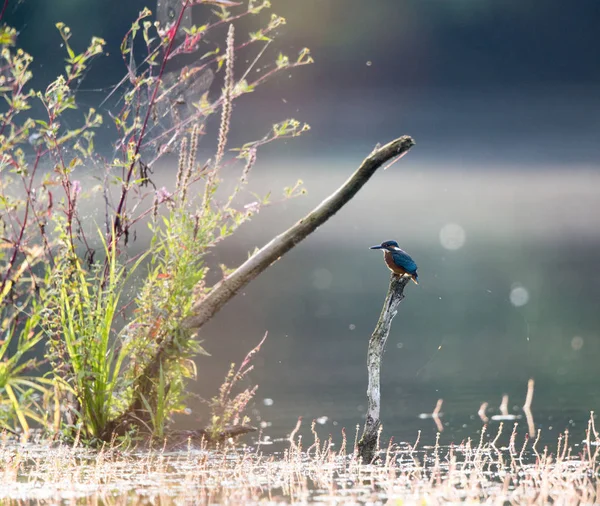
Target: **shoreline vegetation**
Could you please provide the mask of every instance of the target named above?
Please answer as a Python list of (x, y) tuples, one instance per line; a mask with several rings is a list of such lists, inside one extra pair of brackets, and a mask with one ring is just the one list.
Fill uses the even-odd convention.
[(166, 446), (144, 451), (127, 451), (106, 445), (98, 451), (79, 446), (44, 442), (18, 444), (5, 436), (0, 443), (0, 467), (3, 476), (0, 497), (1, 504), (14, 505), (37, 503), (52, 504), (67, 500), (73, 504), (298, 504), (442, 504), (460, 502), (515, 504), (593, 504), (600, 495), (599, 469), (600, 437), (595, 429), (593, 412), (584, 435), (565, 432), (559, 436), (555, 446), (541, 448), (524, 432), (501, 422), (494, 433), (484, 424), (480, 436), (449, 446), (419, 446), (419, 435), (413, 444), (391, 442), (376, 449), (381, 461), (376, 465), (363, 465), (357, 446), (359, 431), (357, 427), (354, 443), (348, 441), (344, 430), (340, 442), (320, 438), (312, 424), (313, 442), (305, 442), (297, 434), (300, 422), (281, 451), (264, 453), (259, 444), (237, 446), (226, 442), (216, 448), (210, 448), (204, 443), (173, 451)]
[[(183, 325), (215, 290), (204, 280), (209, 270), (206, 259), (212, 249), (273, 201), (270, 195), (256, 196), (247, 191), (248, 180), (264, 146), (303, 134), (310, 127), (290, 118), (270, 127), (255, 125), (245, 131), (248, 142), (236, 148), (229, 143), (233, 103), (276, 75), (313, 62), (308, 49), (302, 48), (294, 59), (270, 50), (273, 38), (286, 20), (270, 11), (270, 1), (237, 3), (224, 0), (201, 2), (160, 0), (156, 20), (148, 7), (140, 11), (120, 45), (125, 75), (98, 107), (80, 112), (77, 93), (93, 61), (104, 57), (106, 41), (95, 36), (82, 52), (71, 43), (72, 30), (62, 22), (56, 25), (66, 59), (65, 72), (40, 90), (32, 87), (33, 58), (19, 47), (18, 30), (3, 24), (0, 28), (1, 61), (0, 92), (8, 105), (0, 114), (0, 430), (26, 435), (37, 427), (50, 437), (98, 447), (107, 442), (129, 442), (166, 437), (174, 414), (185, 413), (189, 381), (200, 380), (195, 360), (206, 352), (198, 338), (198, 326)], [(257, 387), (236, 388), (252, 367), (249, 362), (258, 345), (237, 368), (233, 364), (220, 390), (208, 401), (209, 422), (202, 430), (205, 438), (217, 441), (250, 426), (244, 410)], [(212, 157), (202, 160), (198, 150), (206, 133), (206, 119), (219, 114), (217, 141)], [(169, 187), (159, 187), (153, 182), (155, 163), (167, 160), (178, 169)], [(108, 119), (115, 137), (110, 156), (96, 149), (95, 133)], [(252, 17), (258, 31), (235, 36), (235, 24)], [(285, 189), (278, 202), (304, 194), (301, 180)], [(133, 246), (139, 230), (150, 230), (150, 239), (143, 253)], [(84, 216), (81, 203), (97, 202), (98, 216)], [(237, 270), (220, 264), (221, 287)], [(201, 41), (209, 39), (214, 50), (199, 54)], [(200, 8), (208, 24), (192, 25)], [(223, 85), (219, 91), (211, 86), (216, 76)], [(253, 53), (251, 63), (239, 63)]]

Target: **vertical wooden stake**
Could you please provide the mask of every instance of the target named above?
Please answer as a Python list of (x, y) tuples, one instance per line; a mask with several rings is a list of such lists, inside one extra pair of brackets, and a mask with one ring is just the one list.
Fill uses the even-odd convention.
[(375, 459), (377, 452), (377, 446), (378, 432), (381, 425), (380, 416), (380, 381), (381, 361), (393, 318), (396, 314), (400, 303), (404, 297), (403, 291), (411, 277), (392, 274), (388, 291), (380, 316), (374, 331), (369, 341), (367, 362), (368, 372), (368, 387), (367, 391), (368, 405), (367, 415), (363, 433), (358, 445), (358, 452), (363, 464), (369, 464)]

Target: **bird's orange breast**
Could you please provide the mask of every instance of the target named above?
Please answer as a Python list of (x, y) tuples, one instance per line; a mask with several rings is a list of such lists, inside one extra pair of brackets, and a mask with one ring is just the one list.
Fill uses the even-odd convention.
[(393, 259), (392, 254), (388, 251), (387, 250), (384, 254), (384, 259), (386, 264), (391, 271), (395, 273), (400, 275), (407, 274), (407, 272), (401, 267), (396, 264)]

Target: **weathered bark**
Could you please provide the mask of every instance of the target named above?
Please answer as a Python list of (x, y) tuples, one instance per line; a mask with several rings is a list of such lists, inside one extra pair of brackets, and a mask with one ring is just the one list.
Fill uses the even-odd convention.
[(366, 420), (362, 436), (358, 444), (358, 452), (363, 464), (371, 463), (376, 457), (378, 433), (381, 425), (380, 416), (380, 377), (382, 357), (393, 319), (404, 296), (403, 291), (411, 277), (392, 274), (388, 291), (380, 316), (374, 331), (369, 341), (367, 362), (368, 372), (368, 387), (367, 391), (368, 407)]
[(331, 217), (352, 198), (382, 165), (391, 160), (405, 154), (415, 143), (410, 136), (403, 136), (375, 150), (367, 157), (356, 171), (341, 187), (306, 216), (286, 231), (273, 239), (226, 278), (213, 287), (207, 296), (196, 303), (193, 308), (193, 316), (187, 318), (182, 324), (189, 329), (198, 329), (208, 321), (218, 311), (242, 288)]

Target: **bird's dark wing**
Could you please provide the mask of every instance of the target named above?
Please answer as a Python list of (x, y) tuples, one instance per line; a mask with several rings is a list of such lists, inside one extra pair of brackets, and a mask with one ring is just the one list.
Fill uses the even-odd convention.
[(393, 259), (396, 264), (404, 269), (407, 273), (411, 274), (415, 274), (417, 271), (417, 266), (413, 259), (404, 251), (392, 251), (392, 255)]

